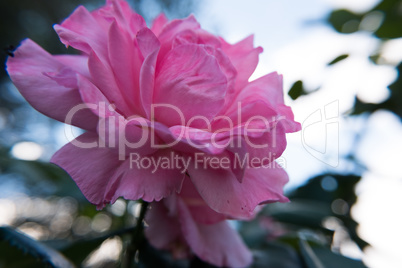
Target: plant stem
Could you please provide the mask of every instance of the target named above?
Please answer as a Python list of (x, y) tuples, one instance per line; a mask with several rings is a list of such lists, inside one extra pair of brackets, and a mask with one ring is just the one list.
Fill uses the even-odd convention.
[(135, 256), (139, 249), (144, 238), (143, 229), (144, 231), (144, 226), (143, 222), (147, 209), (149, 203), (146, 202), (141, 200), (140, 203), (141, 208), (139, 217), (138, 217), (136, 225), (133, 230), (130, 243), (127, 246), (123, 261), (122, 262), (122, 267), (125, 268), (132, 268), (134, 263), (136, 268), (138, 266), (137, 265), (134, 261)]

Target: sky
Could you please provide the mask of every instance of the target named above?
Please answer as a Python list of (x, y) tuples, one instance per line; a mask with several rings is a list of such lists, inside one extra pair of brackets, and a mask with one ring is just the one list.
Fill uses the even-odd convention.
[[(368, 62), (368, 56), (378, 48), (378, 41), (366, 33), (343, 35), (337, 33), (323, 23), (326, 16), (333, 8), (348, 8), (356, 12), (364, 12), (376, 4), (378, 0), (291, 0), (275, 1), (207, 0), (201, 4), (196, 16), (203, 28), (221, 36), (233, 44), (254, 33), (256, 46), (263, 46), (264, 52), (260, 56), (260, 63), (252, 78), (256, 78), (275, 70), (284, 75), (284, 89), (286, 93), (296, 80), (303, 80), (307, 89), (313, 90), (321, 88), (316, 92), (292, 102), (285, 94), (285, 102), (292, 107), (296, 120), (302, 123), (303, 128), (301, 132), (288, 135), (288, 147), (283, 156), (290, 179), (288, 190), (299, 185), (311, 176), (330, 171), (340, 172), (355, 171), (347, 162), (338, 161), (341, 157), (347, 155), (354, 142), (356, 134), (363, 136), (356, 153), (360, 161), (370, 169), (363, 173), (363, 178), (357, 187), (358, 203), (353, 207), (352, 212), (356, 220), (360, 223), (359, 232), (373, 246), (362, 255), (354, 246), (344, 245), (343, 253), (352, 257), (361, 257), (369, 267), (400, 267), (402, 258), (398, 250), (402, 239), (402, 215), (395, 212), (400, 211), (402, 186), (399, 167), (402, 156), (402, 128), (399, 118), (389, 112), (381, 111), (368, 118), (364, 117), (352, 118), (343, 115), (352, 107), (356, 93), (364, 101), (378, 103), (386, 99), (389, 93), (387, 87), (398, 75), (392, 66), (378, 66)], [(402, 59), (402, 40), (387, 44), (384, 52), (387, 62), (395, 64)], [(351, 54), (349, 58), (331, 67), (326, 67), (327, 63), (344, 53)]]

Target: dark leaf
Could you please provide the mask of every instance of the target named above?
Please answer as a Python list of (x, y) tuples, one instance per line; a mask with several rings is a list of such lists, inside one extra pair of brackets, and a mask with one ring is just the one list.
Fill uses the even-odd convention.
[(356, 96), (353, 108), (351, 112), (351, 115), (359, 115), (365, 113), (370, 113), (370, 114), (381, 108), (383, 105), (371, 103), (367, 103), (362, 101)]
[[(156, 249), (149, 244), (145, 239), (139, 252), (139, 263), (141, 268), (157, 267), (176, 268), (184, 268), (189, 267), (189, 262), (186, 260), (178, 260), (174, 259), (170, 253), (166, 251)], [(194, 259), (192, 263), (191, 267), (214, 267), (212, 266), (207, 266), (207, 264), (198, 259)]]
[(299, 80), (293, 84), (288, 93), (289, 96), (294, 100), (295, 100), (302, 95), (305, 95), (306, 93), (303, 87), (303, 82)]
[(132, 232), (134, 228), (126, 228), (110, 232), (104, 235), (99, 236), (90, 238), (83, 238), (72, 242), (68, 241), (45, 241), (44, 243), (49, 246), (56, 249), (61, 252), (79, 267), (86, 257), (96, 249), (106, 240), (115, 236), (119, 236), (127, 234)]
[(0, 240), (8, 242), (9, 245), (17, 248), (21, 251), (34, 257), (38, 259), (43, 263), (51, 267), (59, 268), (65, 268), (74, 267), (74, 265), (59, 252), (19, 232), (9, 227), (0, 227)]
[(308, 268), (340, 268), (338, 267), (347, 268), (364, 268), (366, 267), (361, 261), (350, 259), (341, 255), (337, 254), (326, 248), (315, 246), (311, 246), (306, 240), (301, 237), (299, 242), (300, 250), (302, 256)]
[(382, 12), (385, 16), (384, 21), (375, 33), (375, 35), (381, 38), (385, 39), (398, 38), (402, 36), (402, 17), (401, 8), (402, 2), (399, 0), (382, 0), (373, 10)]
[(275, 209), (273, 205), (269, 206), (267, 214), (276, 220), (285, 223), (307, 228), (318, 229), (322, 229), (322, 220), (332, 214), (330, 207), (326, 204), (322, 202), (312, 200), (296, 199), (292, 199), (291, 203), (285, 204), (275, 204)]
[(314, 252), (308, 243), (305, 239), (300, 239), (299, 242), (300, 251), (303, 258), (308, 268), (325, 268), (324, 264), (321, 261), (318, 257)]
[(378, 110), (383, 109), (391, 111), (402, 119), (402, 75), (401, 77), (402, 69), (402, 62), (397, 67), (398, 75), (397, 79), (388, 87), (391, 93), (388, 99), (381, 103), (376, 104), (372, 103), (366, 103), (362, 101), (357, 97), (355, 98), (355, 102), (351, 115), (358, 115), (364, 113), (372, 113)]
[(99, 247), (106, 238), (104, 237), (96, 237), (98, 238), (88, 239), (83, 239), (73, 242), (75, 243), (70, 243), (67, 245), (61, 250), (60, 251), (73, 262), (78, 266), (85, 260), (85, 258), (89, 256), (93, 251)]
[(377, 53), (371, 55), (370, 54), (369, 59), (372, 63), (377, 64), (379, 63), (379, 60), (381, 55)]
[(336, 10), (331, 13), (328, 19), (328, 22), (333, 26), (335, 30), (341, 33), (352, 33), (357, 31), (361, 18), (361, 16), (353, 13), (347, 10)]
[(295, 249), (287, 245), (278, 243), (270, 243), (257, 250), (253, 250), (253, 254), (254, 260), (251, 268), (264, 268), (268, 267), (283, 268), (302, 268), (303, 266), (300, 258)]
[(46, 266), (41, 261), (34, 257), (26, 254), (17, 248), (10, 246), (9, 242), (4, 241), (0, 241), (0, 268), (23, 268), (42, 267)]
[(267, 230), (261, 227), (260, 217), (257, 217), (256, 220), (250, 221), (244, 221), (240, 222), (240, 226), (239, 231), (240, 235), (242, 236), (244, 241), (249, 247), (254, 248), (260, 247), (261, 245), (265, 244), (268, 236)]
[(341, 61), (347, 58), (348, 57), (350, 56), (348, 54), (344, 54), (342, 55), (341, 55), (337, 57), (329, 63), (328, 64), (329, 66), (339, 62), (340, 61)]
[(330, 204), (336, 199), (342, 199), (346, 201), (350, 207), (352, 206), (356, 200), (356, 196), (354, 190), (355, 185), (360, 181), (360, 176), (352, 175), (343, 175), (327, 173), (312, 178), (304, 185), (298, 188), (289, 194), (289, 198), (298, 198), (320, 201)]

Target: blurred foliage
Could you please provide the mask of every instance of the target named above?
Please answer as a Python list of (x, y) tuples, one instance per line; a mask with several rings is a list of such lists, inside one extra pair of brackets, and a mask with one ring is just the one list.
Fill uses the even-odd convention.
[[(291, 245), (300, 255), (305, 267), (365, 267), (362, 263), (339, 256), (341, 244), (349, 241), (362, 250), (369, 244), (360, 238), (357, 230), (358, 224), (352, 217), (350, 210), (356, 201), (355, 186), (360, 180), (360, 175), (322, 174), (311, 179), (304, 185), (294, 190), (289, 196), (292, 203), (269, 205), (258, 218), (265, 217), (270, 219), (271, 226), (279, 226), (286, 229), (268, 229), (269, 232), (256, 231), (256, 223), (243, 223), (243, 231), (248, 242), (252, 245), (263, 243), (260, 239), (261, 236), (267, 236)], [(388, 41), (402, 37), (402, 0), (383, 0), (370, 10), (358, 14), (348, 10), (334, 10), (328, 16), (327, 21), (336, 31), (342, 34), (350, 34), (358, 32), (366, 32), (379, 41), (379, 48), (383, 47)], [(388, 99), (379, 103), (367, 103), (355, 96), (355, 102), (349, 115), (358, 115), (362, 114), (369, 115), (380, 109), (390, 111), (402, 118), (402, 63), (398, 63), (395, 67), (397, 71), (397, 78), (389, 87), (390, 93)], [(303, 81), (298, 80), (289, 90), (288, 95), (294, 100), (303, 95), (311, 93), (303, 88)], [(368, 57), (373, 64), (390, 64), (381, 59), (381, 49), (377, 49), (377, 53)], [(328, 67), (347, 58), (349, 54), (343, 54), (328, 63)], [(300, 233), (305, 234), (306, 230), (316, 245), (309, 245), (313, 241), (300, 240)], [(360, 166), (353, 154), (355, 143), (350, 149), (352, 153), (351, 158), (353, 165)], [(288, 233), (285, 235), (277, 238), (280, 233)]]
[(352, 114), (356, 115), (364, 113), (372, 113), (376, 111), (381, 109), (388, 110), (396, 114), (402, 119), (402, 80), (401, 76), (402, 72), (402, 62), (396, 68), (398, 72), (398, 77), (395, 82), (388, 87), (390, 91), (390, 95), (388, 99), (383, 102), (376, 104), (370, 103), (366, 103), (362, 101), (356, 96), (355, 103), (353, 109)]
[[(323, 174), (310, 179), (306, 184), (292, 191), (287, 195), (292, 202), (284, 204), (272, 204), (264, 207), (255, 220), (251, 222), (242, 222), (240, 231), (246, 242), (250, 247), (260, 250), (267, 247), (277, 247), (277, 251), (266, 251), (263, 256), (255, 255), (256, 259), (261, 258), (279, 263), (276, 267), (365, 267), (361, 262), (344, 257), (339, 253), (340, 243), (351, 242), (361, 249), (369, 245), (357, 235), (357, 224), (351, 216), (350, 209), (356, 201), (356, 196), (354, 190), (355, 185), (359, 182), (360, 177), (355, 175)], [(279, 264), (282, 258), (286, 259), (289, 264)], [(267, 267), (262, 265), (258, 266), (258, 260), (253, 267)], [(341, 242), (336, 238), (343, 235)], [(339, 266), (341, 262), (344, 266)], [(281, 253), (277, 252), (281, 249)]]
[[(328, 18), (329, 24), (337, 31), (341, 33), (353, 33), (359, 31), (369, 32), (381, 41), (380, 48), (385, 42), (402, 37), (402, 0), (383, 0), (378, 5), (363, 13), (357, 14), (347, 10), (336, 10), (332, 12)], [(402, 110), (401, 106), (402, 100), (402, 79), (401, 75), (402, 63), (396, 66), (398, 73), (397, 79), (389, 86), (390, 94), (388, 99), (380, 103), (366, 103), (361, 101), (357, 96), (352, 111), (354, 115), (365, 113), (372, 113), (380, 109), (388, 110), (396, 114), (402, 119)], [(378, 64), (378, 60), (381, 56), (381, 54), (369, 56), (373, 63)]]
[(356, 14), (348, 10), (336, 10), (331, 13), (328, 19), (329, 23), (334, 27), (334, 29), (341, 33), (352, 33), (361, 30), (368, 30), (373, 32), (376, 37), (384, 39), (390, 39), (402, 37), (402, 27), (401, 29), (402, 21), (401, 8), (402, 2), (399, 0), (383, 0), (376, 6), (370, 10), (360, 14)]

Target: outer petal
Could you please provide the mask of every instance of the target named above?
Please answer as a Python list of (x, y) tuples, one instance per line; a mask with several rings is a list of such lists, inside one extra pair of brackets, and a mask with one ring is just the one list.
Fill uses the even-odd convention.
[[(161, 107), (155, 110), (155, 116), (156, 120), (169, 126), (178, 125), (185, 125), (188, 121), (196, 116), (203, 116), (210, 121), (219, 111), (224, 101), (227, 85), (225, 76), (221, 70), (217, 61), (214, 56), (209, 55), (203, 47), (198, 45), (181, 45), (172, 50), (166, 55), (158, 73), (157, 73), (154, 96), (154, 104), (164, 105), (167, 104), (171, 107)], [(195, 120), (192, 126), (201, 127), (206, 124), (197, 125), (203, 121)]]
[(106, 59), (107, 55), (107, 32), (104, 27), (102, 27), (89, 11), (82, 6), (80, 6), (60, 25), (55, 25), (54, 28), (65, 46), (71, 46), (89, 55), (93, 49), (102, 59)]
[(185, 174), (175, 166), (163, 167), (158, 165), (167, 160), (171, 166), (172, 164), (170, 158), (171, 156), (170, 151), (164, 151), (160, 150), (151, 156), (144, 158), (137, 154), (132, 154), (118, 169), (111, 180), (108, 186), (108, 190), (105, 196), (105, 200), (112, 203), (121, 196), (126, 199), (133, 200), (142, 199), (147, 202), (158, 201), (175, 193), (180, 191)]
[(104, 195), (108, 187), (109, 182), (116, 170), (122, 163), (122, 162), (118, 160), (118, 156), (111, 150), (107, 148), (99, 148), (97, 145), (98, 137), (95, 133), (87, 132), (78, 137), (77, 139), (61, 148), (52, 158), (51, 162), (61, 167), (71, 176), (87, 199), (92, 203), (98, 205), (98, 207), (103, 207), (104, 201)]
[(245, 267), (250, 265), (252, 261), (252, 255), (246, 246), (245, 246), (237, 232), (230, 227), (227, 222), (220, 222), (212, 225), (198, 224), (194, 221), (189, 210), (182, 200), (178, 200), (180, 227), (182, 229), (183, 235), (190, 247), (199, 258), (214, 265), (221, 267)]
[[(82, 104), (81, 98), (77, 88), (77, 81), (75, 72), (56, 58), (49, 54), (31, 40), (26, 39), (14, 53), (14, 57), (9, 57), (7, 61), (7, 70), (13, 82), (22, 94), (35, 109), (48, 116), (60, 121), (64, 122), (68, 113), (77, 105)], [(97, 118), (89, 109), (81, 109), (74, 114), (72, 124), (79, 127), (89, 130), (95, 129), (97, 124)]]
[(106, 5), (92, 12), (91, 13), (98, 22), (98, 23), (107, 27), (111, 22), (116, 21), (120, 27), (130, 32), (131, 37), (135, 37), (136, 33), (143, 28), (147, 26), (143, 18), (132, 10), (127, 2), (128, 1), (116, 0), (107, 0)]
[(159, 249), (163, 249), (175, 251), (176, 247), (177, 241), (180, 241), (182, 236), (180, 231), (178, 218), (174, 214), (173, 216), (170, 210), (165, 206), (165, 202), (161, 201), (162, 202), (155, 202), (151, 203), (151, 208), (147, 211), (145, 219), (149, 226), (145, 230), (145, 234), (150, 243), (155, 247)]
[(210, 208), (201, 197), (194, 186), (189, 177), (184, 180), (182, 189), (179, 195), (180, 199), (185, 203), (189, 210), (191, 214), (193, 219), (198, 223), (205, 224), (214, 224), (225, 220), (227, 217), (223, 214), (218, 213)]
[[(276, 116), (280, 122), (284, 126), (287, 133), (300, 130), (300, 124), (294, 121), (294, 117), (290, 108), (284, 104), (282, 81), (282, 76), (277, 74), (278, 73), (274, 72), (248, 83), (246, 87), (239, 91), (227, 109), (225, 114), (232, 118), (232, 114), (236, 117), (239, 102), (243, 108), (241, 121), (244, 122), (253, 116), (257, 115), (257, 116), (261, 115), (266, 117), (270, 122)], [(265, 107), (259, 103), (261, 102), (265, 103)], [(250, 107), (254, 105), (254, 109)], [(239, 120), (235, 119), (233, 120), (237, 121)]]
[(117, 0), (108, 1), (107, 5), (93, 12), (89, 12), (82, 6), (78, 8), (60, 25), (55, 25), (54, 28), (59, 35), (62, 42), (86, 53), (89, 57), (88, 64), (93, 83), (97, 86), (110, 101), (116, 105), (125, 116), (130, 116), (134, 114), (140, 114), (134, 107), (138, 107), (135, 102), (137, 99), (134, 92), (138, 92), (138, 77), (140, 65), (140, 58), (133, 39), (136, 33), (133, 33), (132, 26), (138, 28), (146, 26), (140, 23), (133, 26), (132, 23), (138, 15), (131, 11), (127, 3)]
[(65, 65), (70, 68), (74, 71), (88, 78), (90, 76), (88, 68), (88, 57), (85, 55), (69, 55), (65, 54), (67, 55), (54, 55), (53, 57), (55, 58), (64, 65)]
[(236, 84), (236, 89), (242, 89), (244, 85), (245, 85), (257, 66), (258, 62), (258, 56), (262, 51), (262, 47), (253, 48), (253, 36), (249, 36), (249, 37), (233, 45), (228, 44), (221, 38), (222, 45), (222, 49), (225, 53), (230, 59), (232, 63), (235, 67), (238, 73)]
[(239, 101), (249, 102), (260, 99), (270, 104), (274, 107), (281, 104), (284, 105), (283, 88), (283, 82), (282, 75), (279, 75), (275, 72), (273, 72), (257, 79), (247, 84), (245, 88), (237, 92), (236, 100)]
[(238, 181), (230, 170), (206, 168), (201, 167), (195, 163), (190, 164), (188, 171), (190, 177), (201, 196), (211, 208), (220, 213), (226, 214), (236, 218), (247, 219), (253, 216), (253, 213), (257, 205), (268, 202), (288, 202), (287, 198), (283, 196), (283, 186), (288, 182), (288, 177), (286, 173), (275, 161), (266, 166), (268, 167), (254, 168), (247, 168), (244, 177), (242, 184)]

